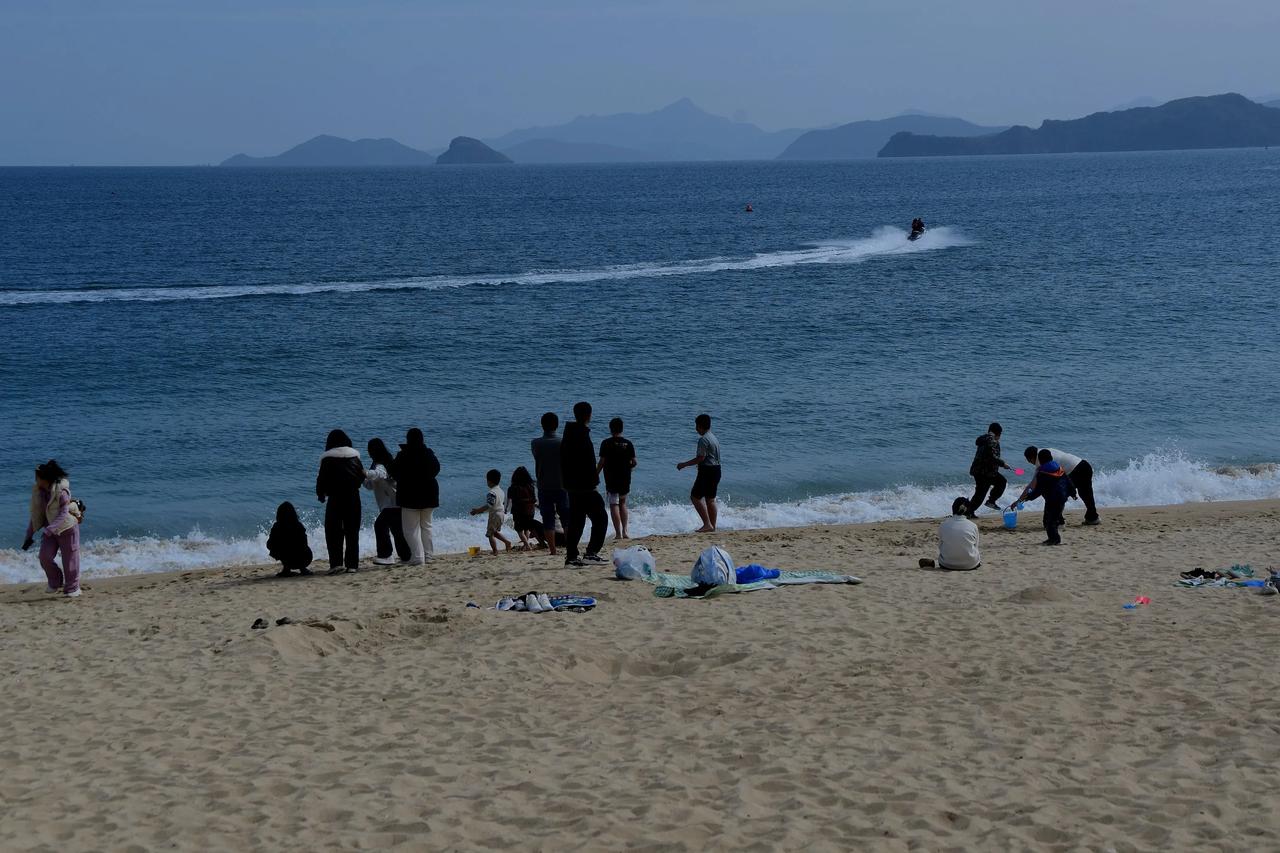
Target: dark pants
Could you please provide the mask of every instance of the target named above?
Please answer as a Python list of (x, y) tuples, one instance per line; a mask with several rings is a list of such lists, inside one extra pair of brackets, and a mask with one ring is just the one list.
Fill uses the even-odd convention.
[(331, 495), (327, 498), (324, 522), (325, 535), (331, 569), (345, 565), (346, 568), (357, 568), (359, 559), (359, 531), (361, 519), (361, 504), (359, 492), (348, 495)]
[(1063, 514), (1066, 502), (1066, 496), (1051, 497), (1045, 494), (1044, 499), (1043, 526), (1046, 532), (1048, 541), (1057, 544), (1061, 542), (1059, 528), (1064, 522)]
[(604, 542), (608, 521), (608, 516), (603, 499), (597, 491), (569, 491), (569, 512), (565, 530), (566, 538), (566, 561), (577, 559), (579, 555), (578, 547), (588, 518), (591, 522), (591, 533), (585, 554), (592, 555), (598, 554)]
[[(999, 472), (989, 475), (974, 475), (976, 486), (973, 496), (968, 502), (970, 514), (975, 513), (983, 504), (985, 500), (997, 501), (1004, 492), (1007, 486), (1007, 480)], [(990, 489), (990, 496), (986, 496)]]
[(1099, 518), (1096, 506), (1092, 484), (1093, 474), (1093, 469), (1087, 460), (1082, 460), (1073, 470), (1069, 477), (1085, 506), (1086, 511), (1085, 520), (1090, 522)]
[(409, 545), (403, 533), (402, 514), (399, 507), (391, 507), (380, 511), (374, 523), (374, 527), (376, 542), (376, 553), (379, 558), (389, 558), (392, 554), (394, 541), (394, 551), (401, 561), (409, 560), (411, 553)]

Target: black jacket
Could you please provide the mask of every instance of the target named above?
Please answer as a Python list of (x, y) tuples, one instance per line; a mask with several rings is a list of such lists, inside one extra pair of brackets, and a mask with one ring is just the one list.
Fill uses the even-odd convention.
[(565, 491), (588, 491), (598, 488), (599, 481), (595, 451), (590, 435), (589, 427), (576, 421), (566, 423), (563, 433), (560, 457), (562, 484)]
[(1001, 448), (999, 439), (993, 434), (989, 432), (975, 439), (976, 450), (970, 470), (970, 475), (976, 477), (991, 477), (997, 475), (1001, 468), (1009, 467), (1001, 457)]
[(308, 566), (314, 560), (308, 541), (305, 527), (299, 522), (289, 522), (277, 521), (272, 527), (267, 543), (268, 553), (272, 558), (281, 562), (286, 568), (300, 568)]
[(397, 505), (402, 508), (419, 510), (439, 507), (439, 488), (437, 478), (440, 471), (440, 463), (432, 450), (424, 445), (401, 445), (401, 449), (394, 460), (391, 473), (396, 482)]
[(322, 458), (316, 484), (317, 496), (321, 498), (358, 496), (365, 477), (365, 471), (357, 451), (349, 447), (338, 447), (325, 452)]

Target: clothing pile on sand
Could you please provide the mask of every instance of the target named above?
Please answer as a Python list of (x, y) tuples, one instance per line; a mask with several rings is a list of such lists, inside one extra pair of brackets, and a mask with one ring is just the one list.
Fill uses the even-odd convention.
[(1208, 570), (1198, 567), (1192, 570), (1180, 573), (1180, 578), (1177, 582), (1178, 586), (1189, 588), (1209, 587), (1214, 588), (1252, 588), (1262, 595), (1273, 595), (1280, 591), (1280, 570), (1271, 569), (1267, 578), (1255, 577), (1253, 567), (1247, 565), (1234, 565), (1223, 570)]
[(655, 585), (654, 596), (664, 598), (712, 598), (720, 595), (774, 589), (780, 586), (811, 584), (860, 584), (861, 580), (855, 576), (823, 571), (787, 571), (754, 564), (736, 566), (728, 552), (716, 545), (704, 550), (696, 560), (691, 575), (659, 573), (648, 551), (640, 547), (614, 551), (615, 574), (621, 579), (640, 579)]
[[(505, 612), (528, 612), (532, 613), (555, 612), (571, 612), (582, 613), (594, 609), (597, 600), (589, 596), (571, 595), (551, 595), (530, 590), (527, 594), (504, 597), (491, 608)], [(467, 607), (477, 608), (480, 606), (472, 602), (468, 602)]]

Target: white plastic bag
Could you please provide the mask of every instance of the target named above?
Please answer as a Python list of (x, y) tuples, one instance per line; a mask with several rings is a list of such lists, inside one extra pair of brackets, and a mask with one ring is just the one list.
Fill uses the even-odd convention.
[(616, 577), (623, 580), (642, 579), (648, 577), (656, 570), (656, 561), (650, 552), (642, 546), (634, 546), (623, 549), (614, 549), (612, 557)]
[(736, 584), (736, 570), (732, 558), (725, 550), (717, 546), (712, 546), (701, 553), (695, 562), (691, 576), (694, 582), (701, 585), (715, 585)]

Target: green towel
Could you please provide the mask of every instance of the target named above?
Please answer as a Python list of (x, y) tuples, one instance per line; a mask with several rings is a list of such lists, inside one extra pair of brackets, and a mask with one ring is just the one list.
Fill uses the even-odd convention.
[[(747, 584), (726, 584), (712, 588), (698, 598), (709, 598), (725, 594), (774, 589), (781, 585), (824, 584), (861, 584), (861, 579), (854, 576), (824, 571), (782, 571), (780, 577)], [(656, 585), (654, 596), (665, 598), (689, 598), (687, 590), (699, 586), (688, 576), (669, 574), (655, 572), (644, 579)]]

